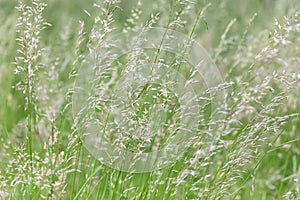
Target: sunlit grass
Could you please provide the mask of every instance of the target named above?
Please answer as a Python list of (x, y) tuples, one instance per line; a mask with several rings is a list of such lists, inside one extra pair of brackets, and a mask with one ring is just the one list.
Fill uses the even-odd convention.
[[(192, 2), (181, 0), (159, 1), (65, 1), (49, 0), (45, 6), (40, 0), (22, 2), (0, 0), (0, 160), (0, 199), (9, 199), (193, 199), (300, 199), (300, 193), (300, 133), (300, 120), (299, 116), (300, 100), (300, 3), (295, 0), (287, 1), (279, 0), (275, 2), (267, 0), (240, 1), (226, 0)], [(129, 32), (141, 28), (168, 27), (201, 42), (220, 70), (224, 83), (213, 88), (205, 88), (199, 84), (193, 84), (193, 88), (203, 92), (201, 116), (192, 143), (186, 144), (183, 156), (171, 165), (158, 170), (142, 173), (124, 172), (102, 164), (85, 148), (72, 107), (72, 100), (76, 92), (76, 79), (79, 70), (83, 68), (90, 55), (97, 55), (95, 73), (101, 73), (100, 66), (114, 56), (109, 54), (102, 55), (105, 48), (109, 50), (113, 43), (105, 44), (114, 33)], [(163, 109), (151, 106), (155, 104), (167, 108), (170, 113), (163, 118), (164, 122), (157, 125), (156, 129), (166, 134), (159, 141), (155, 135), (150, 138), (137, 137), (129, 131), (125, 134), (118, 129), (111, 134), (116, 118), (106, 111), (100, 98), (96, 99), (91, 109), (96, 110), (99, 119), (107, 118), (103, 129), (112, 142), (135, 152), (146, 152), (165, 147), (180, 125), (180, 118), (175, 118), (181, 112), (179, 98), (160, 85), (147, 84), (132, 94), (135, 112), (128, 116), (126, 123), (133, 121), (139, 125), (154, 117), (149, 112), (152, 108), (157, 116), (163, 116)], [(170, 66), (189, 77), (189, 62), (183, 59), (187, 44), (181, 55), (175, 55), (170, 52), (143, 50), (116, 59), (114, 65), (127, 66), (142, 63), (154, 63), (160, 66)], [(95, 81), (95, 87), (107, 82), (113, 92), (122, 92), (114, 88), (112, 69), (108, 68), (108, 79)], [(210, 100), (217, 99), (220, 91), (223, 101), (216, 106), (215, 113), (210, 113)], [(214, 114), (225, 116), (220, 119), (210, 117)]]

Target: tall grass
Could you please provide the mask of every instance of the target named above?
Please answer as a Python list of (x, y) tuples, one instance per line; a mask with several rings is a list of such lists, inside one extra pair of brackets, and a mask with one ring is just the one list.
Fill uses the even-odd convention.
[[(48, 0), (47, 4), (41, 0), (17, 2), (7, 1), (0, 2), (0, 54), (0, 144), (1, 148), (0, 199), (300, 199), (299, 176), (300, 151), (299, 140), (300, 122), (299, 118), (300, 96), (300, 5), (298, 1), (249, 1), (237, 2), (232, 0), (218, 1), (190, 1), (182, 0), (158, 1), (124, 1), (112, 0), (81, 2)], [(148, 84), (137, 94), (129, 94), (146, 102), (150, 107), (137, 100), (132, 106), (140, 112), (125, 114), (120, 122), (133, 122), (143, 127), (153, 105), (165, 105), (172, 111), (167, 121), (175, 121), (164, 127), (169, 134), (153, 137), (137, 136), (121, 127), (116, 127), (115, 120), (106, 109), (105, 94), (99, 97), (99, 92), (109, 92), (120, 80), (114, 70), (121, 66), (125, 66), (133, 70), (138, 66), (146, 63), (161, 67), (170, 67), (191, 77), (185, 70), (189, 69), (190, 44), (194, 41), (201, 41), (210, 54), (222, 74), (223, 82), (210, 89), (194, 82), (193, 89), (202, 95), (199, 120), (191, 141), (185, 145), (182, 156), (166, 167), (142, 173), (123, 171), (106, 165), (86, 148), (80, 127), (90, 123), (90, 115), (83, 119), (73, 113), (73, 100), (78, 94), (78, 85), (80, 70), (94, 69), (95, 79), (90, 81), (94, 93), (88, 93), (89, 109), (101, 119), (106, 118), (106, 124), (99, 124), (101, 132), (117, 146), (139, 153), (161, 148), (175, 133), (171, 131), (181, 125), (176, 115), (181, 111), (171, 93), (157, 89), (155, 85)], [(115, 55), (111, 52), (117, 42), (113, 36), (119, 34), (124, 35), (138, 31), (136, 43), (132, 47), (143, 42), (142, 33), (154, 27), (170, 28), (160, 45), (165, 44), (177, 30), (189, 38), (177, 56), (160, 48), (152, 50), (138, 48), (126, 55)], [(212, 101), (218, 102), (213, 113), (209, 111)], [(152, 92), (159, 97), (147, 97)], [(123, 93), (118, 88), (113, 91)], [(274, 12), (267, 11), (271, 7)]]

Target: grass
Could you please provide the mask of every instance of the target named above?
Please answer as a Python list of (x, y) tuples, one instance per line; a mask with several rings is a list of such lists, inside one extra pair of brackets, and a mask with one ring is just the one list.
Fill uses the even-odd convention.
[[(192, 199), (300, 199), (300, 145), (299, 140), (300, 120), (299, 116), (300, 100), (300, 3), (296, 1), (271, 0), (236, 1), (232, 0), (198, 1), (173, 0), (165, 1), (115, 1), (67, 1), (50, 0), (16, 1), (0, 0), (0, 159), (0, 199)], [(161, 155), (153, 159), (167, 161), (176, 153), (181, 152), (181, 156), (174, 161), (158, 169), (151, 170), (142, 165), (146, 171), (129, 171), (136, 168), (139, 156), (129, 161), (121, 158), (124, 147), (132, 155), (152, 152), (168, 147), (168, 143), (179, 139), (178, 145), (169, 149), (166, 159)], [(204, 76), (206, 68), (197, 75), (192, 62), (200, 54), (215, 63), (222, 79)], [(141, 36), (153, 27), (163, 27), (171, 30), (144, 41)], [(115, 147), (108, 153), (115, 153), (117, 161), (108, 165), (109, 160), (98, 148), (110, 148), (102, 140), (110, 141)], [(193, 41), (199, 41), (208, 52), (193, 52)], [(148, 78), (144, 85), (138, 76), (133, 83), (127, 75), (131, 72)], [(188, 95), (184, 98), (174, 92), (178, 88), (186, 92), (190, 90), (196, 99)], [(135, 42), (124, 40), (132, 34), (141, 34)], [(173, 35), (179, 47), (167, 50), (166, 45), (174, 46), (174, 40), (169, 38)], [(157, 47), (145, 49), (147, 42), (156, 43)], [(96, 129), (99, 138), (87, 133)], [(180, 35), (184, 35), (188, 42), (180, 42)], [(86, 103), (84, 110), (77, 103)], [(119, 52), (129, 48), (131, 52)], [(192, 132), (190, 136), (183, 129)], [(188, 137), (190, 142), (184, 142)]]

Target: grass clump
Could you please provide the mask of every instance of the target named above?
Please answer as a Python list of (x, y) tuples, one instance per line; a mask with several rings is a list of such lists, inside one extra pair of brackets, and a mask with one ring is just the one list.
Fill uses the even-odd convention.
[[(237, 2), (232, 0), (218, 1), (199, 1), (173, 0), (161, 2), (157, 1), (126, 1), (110, 0), (90, 2), (50, 1), (35, 0), (31, 2), (2, 1), (0, 12), (0, 84), (0, 144), (1, 148), (0, 199), (299, 199), (299, 155), (300, 59), (300, 13), (298, 1), (277, 1), (271, 5), (269, 1)], [(181, 133), (193, 125), (192, 136), (184, 135), (183, 139), (190, 137), (188, 143), (179, 144), (182, 154), (176, 161), (161, 168), (140, 173), (124, 171), (103, 164), (104, 160), (86, 145), (88, 140), (106, 146), (99, 140), (83, 136), (81, 131), (96, 125), (102, 137), (117, 147), (139, 155), (163, 149)], [(222, 82), (212, 87), (193, 80), (210, 80), (216, 77), (202, 77), (191, 67), (193, 60), (193, 42), (202, 40), (203, 46), (207, 49), (222, 76)], [(171, 91), (180, 88), (179, 80), (190, 81), (183, 89), (192, 91), (199, 96), (195, 99), (188, 97), (182, 98)], [(164, 27), (170, 30), (147, 40), (143, 36), (148, 31), (158, 27)], [(171, 51), (173, 38), (180, 45), (180, 38), (175, 37), (177, 32), (184, 34), (186, 39), (175, 53)], [(76, 115), (75, 100), (87, 102), (86, 106)], [(152, 44), (162, 35), (158, 48), (140, 48), (147, 44)], [(131, 83), (125, 73), (143, 74)], [(77, 84), (88, 82), (86, 90), (80, 90)], [(148, 76), (160, 84), (145, 81)], [(134, 40), (126, 40), (131, 33), (135, 35)], [(82, 72), (87, 72), (86, 80), (80, 76)], [(271, 7), (274, 12), (270, 13), (265, 9)], [(122, 45), (132, 51), (127, 53)], [(137, 163), (127, 163), (129, 168)], [(193, 105), (200, 112), (195, 114)], [(175, 147), (168, 152), (177, 152)], [(116, 54), (115, 48), (121, 50)], [(144, 80), (143, 87), (139, 87)]]

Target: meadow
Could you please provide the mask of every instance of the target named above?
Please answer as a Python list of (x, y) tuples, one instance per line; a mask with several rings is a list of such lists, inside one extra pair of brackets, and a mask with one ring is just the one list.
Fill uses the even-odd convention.
[(0, 0), (0, 199), (97, 199), (101, 200), (136, 199), (163, 200), (168, 199), (245, 200), (300, 199), (300, 0), (170, 0), (166, 1), (152, 0), (91, 0), (87, 1), (71, 0)]

